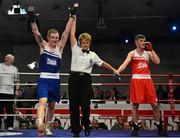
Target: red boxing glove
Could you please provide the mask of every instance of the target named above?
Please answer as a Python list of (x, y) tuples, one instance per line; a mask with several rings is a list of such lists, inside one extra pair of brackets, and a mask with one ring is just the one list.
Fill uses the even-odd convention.
[(151, 43), (150, 42), (146, 42), (145, 47), (146, 52), (147, 51), (150, 51), (154, 50), (154, 49)]

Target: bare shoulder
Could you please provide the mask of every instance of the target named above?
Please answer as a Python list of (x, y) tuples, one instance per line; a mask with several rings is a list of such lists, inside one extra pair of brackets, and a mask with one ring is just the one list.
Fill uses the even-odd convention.
[(130, 51), (128, 54), (130, 57), (133, 57), (135, 53), (135, 50)]
[(41, 54), (47, 45), (47, 42), (45, 40), (41, 43), (39, 43), (40, 52)]

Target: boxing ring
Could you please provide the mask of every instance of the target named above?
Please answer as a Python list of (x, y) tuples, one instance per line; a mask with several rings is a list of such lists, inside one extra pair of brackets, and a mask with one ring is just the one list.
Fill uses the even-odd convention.
[[(121, 115), (125, 117), (127, 121), (131, 121), (131, 109), (132, 107), (128, 100), (118, 100), (96, 99), (91, 99), (91, 113), (90, 120), (95, 119), (106, 124), (107, 124), (109, 130), (93, 130), (91, 132), (90, 137), (131, 137), (131, 130), (110, 130), (110, 129), (116, 120), (116, 116)], [(180, 123), (180, 100), (175, 100), (173, 94), (174, 86), (180, 86), (180, 83), (174, 82), (175, 78), (180, 77), (180, 74), (168, 74), (152, 74), (151, 77), (166, 77), (168, 82), (163, 82), (159, 83), (155, 82), (154, 85), (161, 85), (169, 87), (169, 100), (158, 100), (158, 102), (164, 102), (159, 104), (161, 117), (164, 122), (165, 127), (168, 131), (170, 137), (180, 137), (180, 132), (177, 127), (177, 124)], [(72, 137), (71, 131), (67, 129), (70, 125), (69, 114), (69, 100), (62, 99), (59, 104), (55, 104), (55, 112), (54, 116), (58, 117), (61, 121), (61, 123), (65, 130), (52, 130), (53, 134), (53, 137)], [(139, 107), (139, 120), (146, 120), (149, 131), (139, 131), (139, 137), (158, 137), (157, 131), (153, 129), (154, 127), (153, 113), (151, 108), (149, 104), (141, 104)], [(15, 129), (12, 131), (8, 131), (5, 129), (0, 129), (0, 137), (38, 137), (37, 129)], [(16, 108), (16, 111), (20, 112), (21, 116), (36, 116), (37, 105), (35, 105), (35, 108)], [(100, 83), (93, 83), (92, 86), (121, 86), (121, 87), (130, 85), (131, 84), (126, 82), (120, 81), (122, 82), (114, 82), (110, 83), (106, 82)], [(9, 101), (22, 102), (20, 101), (36, 102), (39, 100), (35, 99), (0, 99), (0, 101)], [(113, 78), (113, 74), (92, 74), (92, 77), (109, 77)], [(26, 75), (30, 76), (34, 75), (38, 77), (39, 73), (19, 73), (19, 75)], [(37, 85), (37, 83), (20, 83), (20, 86)], [(20, 114), (0, 114), (0, 116), (19, 116)], [(131, 74), (121, 74), (121, 78), (127, 77), (131, 77)], [(66, 73), (60, 73), (60, 76), (66, 77), (70, 74)], [(80, 134), (81, 138), (85, 136), (83, 130)], [(28, 110), (32, 111), (32, 114), (25, 114)], [(67, 86), (67, 83), (61, 83), (61, 86)]]

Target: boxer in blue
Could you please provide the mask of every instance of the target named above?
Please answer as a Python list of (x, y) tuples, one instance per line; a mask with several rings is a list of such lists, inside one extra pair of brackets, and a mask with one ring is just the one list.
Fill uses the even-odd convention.
[[(60, 100), (60, 83), (59, 72), (60, 70), (62, 53), (68, 38), (73, 20), (74, 20), (73, 16), (75, 15), (76, 10), (78, 6), (78, 3), (75, 3), (74, 6), (70, 12), (71, 16), (70, 16), (65, 29), (60, 39), (59, 38), (59, 32), (55, 29), (50, 29), (47, 33), (47, 40), (49, 41), (45, 41), (42, 37), (38, 29), (36, 22), (36, 17), (34, 11), (34, 7), (30, 6), (28, 8), (29, 21), (31, 25), (32, 31), (38, 44), (40, 48), (40, 61), (39, 63), (40, 77), (38, 81), (38, 93), (39, 103), (37, 111), (37, 116), (38, 116), (37, 120), (37, 124), (38, 132), (39, 136), (48, 135), (52, 135), (49, 125), (53, 116), (54, 112), (55, 102), (59, 102)], [(47, 116), (45, 120), (45, 107), (48, 102), (48, 107)]]

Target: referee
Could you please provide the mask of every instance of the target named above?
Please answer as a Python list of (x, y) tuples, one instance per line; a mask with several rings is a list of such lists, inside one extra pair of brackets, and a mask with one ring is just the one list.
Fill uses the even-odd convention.
[[(76, 17), (73, 21), (71, 28), (70, 37), (70, 41), (72, 54), (71, 65), (71, 70), (69, 78), (68, 86), (69, 92), (69, 97), (70, 105), (69, 103), (70, 112), (70, 116), (71, 130), (74, 135), (74, 137), (79, 137), (79, 134), (81, 130), (81, 128), (80, 124), (84, 126), (85, 132), (85, 136), (89, 136), (90, 135), (90, 131), (89, 127), (90, 123), (91, 123), (89, 119), (90, 113), (90, 102), (92, 85), (91, 76), (92, 69), (95, 64), (100, 67), (103, 67), (111, 71), (116, 74), (118, 74), (117, 70), (112, 67), (111, 65), (100, 59), (96, 53), (92, 51), (88, 50), (90, 49), (91, 41), (91, 37), (92, 36), (87, 33), (83, 33), (79, 36), (78, 43), (75, 36), (76, 28)], [(80, 112), (79, 108), (81, 107), (82, 114), (81, 123), (80, 122)]]

